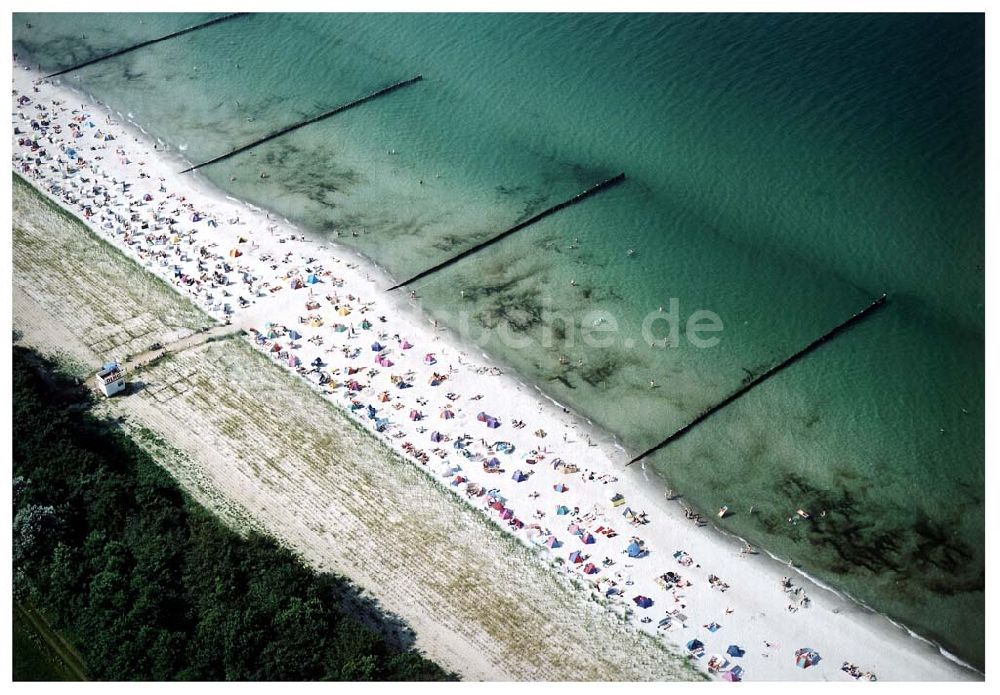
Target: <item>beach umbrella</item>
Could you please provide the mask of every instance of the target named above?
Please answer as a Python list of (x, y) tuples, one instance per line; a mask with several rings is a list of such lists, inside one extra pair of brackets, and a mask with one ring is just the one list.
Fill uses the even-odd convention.
[[(640, 608), (650, 608), (653, 604), (653, 600), (650, 598), (642, 595), (638, 595), (633, 598), (633, 602)], [(689, 645), (689, 649), (691, 648)]]
[(581, 551), (572, 551), (568, 557), (569, 562), (576, 563), (583, 563), (583, 558)]
[(565, 484), (561, 483), (558, 483), (553, 486), (554, 491), (562, 493), (565, 492), (569, 489), (568, 488)]
[(743, 657), (746, 651), (737, 645), (730, 645), (727, 650), (727, 655), (737, 658)]
[(566, 515), (570, 512), (569, 508), (563, 505), (561, 505), (557, 507), (556, 512), (557, 515)]

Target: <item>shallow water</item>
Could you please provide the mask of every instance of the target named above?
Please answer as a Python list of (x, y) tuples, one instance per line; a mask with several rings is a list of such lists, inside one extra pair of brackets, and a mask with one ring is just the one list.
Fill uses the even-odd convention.
[[(727, 504), (736, 512), (723, 525), (810, 570), (975, 663), (983, 664), (983, 22), (974, 15), (259, 15), (234, 20), (89, 67), (66, 78), (119, 110), (191, 162), (203, 161), (262, 134), (420, 72), (424, 81), (196, 173), (231, 193), (359, 250), (401, 279), (621, 170), (627, 183), (574, 206), (418, 283), (425, 309), (481, 340), (484, 349), (614, 435), (632, 454), (652, 445), (760, 371), (784, 358), (887, 291), (889, 305), (707, 421), (644, 464), (703, 511)], [(16, 15), (12, 26), (20, 59), (52, 69), (204, 20), (205, 15)], [(697, 310), (713, 311), (724, 325), (716, 347), (695, 348), (682, 324)], [(653, 316), (653, 338), (663, 337), (673, 298), (678, 301), (678, 347), (651, 348), (640, 328)], [(608, 348), (587, 345), (583, 330), (604, 327), (598, 309), (621, 326)], [(788, 522), (799, 507), (815, 515), (811, 522)]]

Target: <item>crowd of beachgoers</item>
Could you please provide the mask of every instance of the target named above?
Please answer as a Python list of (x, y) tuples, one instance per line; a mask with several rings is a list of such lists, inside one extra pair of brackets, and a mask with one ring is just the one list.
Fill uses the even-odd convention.
[[(185, 175), (142, 134), (111, 110), (82, 102), (83, 96), (27, 70), (15, 70), (13, 97), (13, 170), (86, 222), (90, 229), (182, 292), (217, 320), (245, 327), (247, 339), (280, 366), (308, 380), (317, 391), (465, 501), (476, 506), (580, 586), (581, 595), (688, 654), (700, 668), (722, 679), (798, 679), (955, 678), (958, 668), (930, 647), (862, 610), (842, 610), (849, 603), (829, 592), (807, 597), (805, 578), (782, 576), (780, 564), (712, 531), (698, 514), (662, 497), (662, 491), (626, 476), (613, 448), (596, 445), (581, 423), (479, 355), (472, 356), (442, 328), (420, 317), (417, 296), (386, 294), (390, 280), (348, 250), (308, 237), (286, 222), (234, 200)], [(366, 465), (364, 451), (358, 451), (358, 465)]]

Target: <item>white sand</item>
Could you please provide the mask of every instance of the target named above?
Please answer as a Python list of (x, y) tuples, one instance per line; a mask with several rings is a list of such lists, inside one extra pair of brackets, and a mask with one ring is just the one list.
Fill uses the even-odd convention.
[[(384, 293), (392, 280), (345, 248), (302, 238), (302, 233), (231, 200), (189, 175), (177, 175), (177, 162), (154, 150), (151, 141), (126, 124), (110, 123), (108, 111), (82, 103), (81, 94), (52, 84), (33, 84), (40, 76), (29, 70), (14, 69), (14, 170), (79, 217), (90, 206), (89, 226), (223, 321), (228, 303), (235, 324), (266, 333), (272, 322), (278, 335), (255, 344), (287, 368), (289, 353), (298, 357), (304, 378), (332, 380), (316, 389), (345, 408), (355, 402), (357, 419), (416, 465), (428, 465), (447, 489), (484, 508), (499, 497), (524, 527), (518, 531), (490, 507), (490, 516), (525, 542), (541, 544), (554, 537), (561, 545), (546, 551), (558, 559), (580, 550), (587, 560), (562, 566), (603, 596), (611, 590), (609, 610), (630, 611), (634, 624), (682, 648), (695, 637), (705, 644), (698, 666), (707, 670), (710, 657), (736, 644), (746, 650), (742, 658), (729, 658), (722, 671), (738, 664), (745, 680), (852, 680), (840, 667), (846, 660), (884, 680), (976, 680), (982, 676), (946, 657), (937, 648), (854, 603), (820, 587), (762, 554), (741, 557), (739, 544), (685, 518), (680, 505), (660, 499), (655, 486), (642, 485), (641, 471), (622, 471), (623, 454), (604, 445), (590, 446), (582, 424), (512, 377), (491, 373), (480, 355), (469, 356), (445, 331), (435, 331), (404, 292)], [(795, 651), (803, 647), (813, 648), (823, 659), (807, 669), (796, 668)], [(683, 585), (667, 591), (656, 580), (669, 571), (681, 574)], [(642, 539), (646, 555), (632, 559), (624, 552), (633, 536)], [(632, 525), (623, 516), (624, 509), (648, 513), (648, 523)], [(370, 404), (387, 423), (380, 435), (364, 409)], [(485, 473), (482, 460), (496, 456), (503, 473)], [(308, 280), (307, 267), (320, 282), (292, 290), (291, 279)], [(587, 546), (567, 528), (575, 524), (594, 537)], [(501, 421), (493, 430), (475, 417), (482, 410)], [(187, 285), (175, 280), (174, 269), (204, 280)], [(565, 474), (552, 466), (559, 460), (577, 466), (577, 473)], [(684, 614), (660, 630), (658, 623), (675, 609)], [(467, 433), (469, 458), (452, 445)], [(787, 574), (800, 594), (782, 590), (780, 581)], [(407, 443), (425, 454), (427, 464), (402, 448)], [(492, 444), (509, 441), (514, 452), (501, 454)], [(391, 377), (404, 377), (413, 387), (396, 389)], [(640, 609), (632, 598), (651, 597), (653, 606)], [(682, 549), (693, 563), (683, 566), (673, 555)], [(511, 479), (515, 469), (531, 475), (522, 483)], [(448, 376), (439, 386), (429, 384), (434, 372)], [(623, 494), (626, 503), (613, 507), (610, 494)], [(43, 136), (30, 122), (49, 120)], [(354, 393), (345, 386), (353, 378), (363, 387)], [(452, 420), (440, 417), (446, 405), (456, 414)], [(20, 142), (38, 137), (38, 151)], [(375, 364), (377, 354), (391, 361), (390, 367)], [(498, 493), (471, 495), (472, 486)], [(69, 125), (76, 121), (83, 136), (76, 138)], [(430, 433), (437, 431), (446, 439), (433, 444)], [(317, 356), (324, 362), (318, 371), (309, 367)], [(583, 568), (592, 561), (597, 572), (584, 575)], [(427, 353), (435, 355), (436, 365), (424, 364)], [(410, 420), (413, 409), (423, 413), (423, 420)], [(286, 330), (296, 330), (302, 337), (292, 341)], [(379, 353), (370, 348), (377, 340), (385, 348)], [(65, 154), (72, 147), (82, 163)], [(353, 330), (335, 332), (337, 322)], [(307, 311), (311, 297), (320, 307)], [(571, 513), (556, 515), (559, 504)], [(252, 302), (241, 309), (239, 296)], [(350, 311), (339, 316), (335, 304)], [(613, 527), (614, 538), (600, 532)], [(195, 266), (203, 253), (203, 271)], [(453, 485), (457, 475), (468, 481)], [(402, 349), (403, 338), (414, 346)]]

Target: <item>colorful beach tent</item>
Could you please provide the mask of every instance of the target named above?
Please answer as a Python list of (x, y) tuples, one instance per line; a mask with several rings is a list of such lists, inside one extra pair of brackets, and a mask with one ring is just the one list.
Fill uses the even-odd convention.
[(307, 283), (310, 284), (317, 284), (319, 281), (318, 277), (314, 274), (310, 274), (307, 278)]
[(380, 343), (376, 341), (371, 344), (371, 350), (375, 352), (379, 352), (383, 350), (384, 346), (380, 344)]
[(506, 520), (511, 519), (513, 516), (513, 512), (509, 508), (500, 513), (501, 519)]
[(521, 470), (516, 470), (513, 474), (512, 479), (516, 482), (521, 482), (527, 480), (528, 476), (524, 474)]
[(558, 483), (553, 486), (553, 489), (557, 492), (561, 492), (559, 493), (565, 492), (569, 489), (568, 488), (565, 484), (561, 483)]
[(569, 508), (563, 505), (561, 505), (557, 507), (556, 512), (557, 515), (566, 515), (570, 512)]
[(568, 555), (568, 560), (573, 563), (583, 563), (583, 558), (581, 551), (573, 551)]
[(431, 433), (430, 438), (432, 442), (439, 442), (443, 440), (443, 436), (439, 431), (435, 431)]
[(441, 413), (441, 418), (446, 419), (453, 419), (455, 416), (454, 412), (448, 409), (443, 409)]
[(554, 535), (549, 537), (545, 543), (546, 546), (551, 549), (555, 549), (560, 548), (562, 544)]
[(704, 644), (699, 640), (695, 638), (687, 642), (686, 646), (689, 651), (696, 651), (704, 648)]
[(627, 549), (628, 555), (632, 558), (638, 558), (642, 556), (644, 552), (641, 544), (638, 540), (633, 540), (629, 545)]
[(640, 608), (650, 608), (653, 604), (653, 600), (650, 598), (642, 595), (638, 595), (633, 598), (633, 602)]
[(796, 666), (804, 669), (819, 663), (821, 659), (819, 653), (810, 648), (806, 647), (800, 649), (795, 652), (796, 661), (795, 662)]
[(599, 572), (599, 569), (592, 563), (588, 563), (583, 569), (584, 574), (595, 574)]
[(593, 544), (596, 542), (596, 538), (590, 533), (586, 533), (581, 536), (581, 541), (585, 544)]

